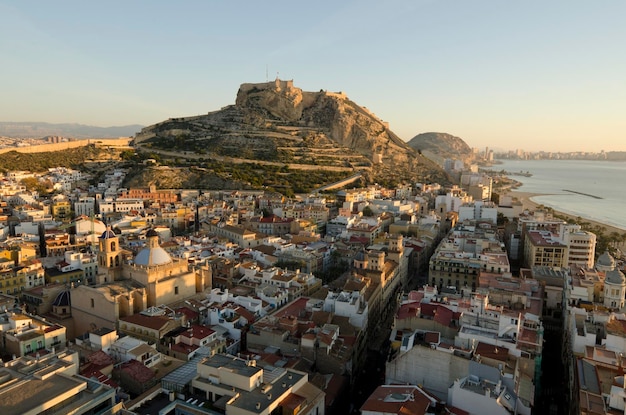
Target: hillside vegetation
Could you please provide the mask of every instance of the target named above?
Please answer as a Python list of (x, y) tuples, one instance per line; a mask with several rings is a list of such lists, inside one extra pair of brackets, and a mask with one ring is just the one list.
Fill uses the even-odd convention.
[(0, 172), (4, 173), (14, 170), (25, 170), (35, 172), (45, 172), (48, 168), (59, 167), (65, 167), (83, 170), (86, 164), (97, 163), (120, 160), (120, 150), (102, 148), (92, 145), (86, 146), (52, 152), (30, 153), (21, 153), (14, 151), (0, 154)]
[[(304, 92), (288, 81), (277, 81), (258, 84), (242, 84), (237, 94), (236, 104), (205, 115), (170, 119), (145, 128), (135, 137), (134, 144), (138, 152), (144, 155), (158, 156), (162, 162), (174, 166), (195, 164), (199, 167), (213, 169), (216, 163), (225, 169), (231, 169), (229, 179), (234, 178), (238, 170), (246, 170), (246, 177), (241, 180), (253, 186), (288, 186), (294, 189), (307, 189), (361, 172), (365, 183), (396, 184), (404, 182), (438, 181), (446, 184), (450, 180), (443, 170), (411, 148), (388, 128), (386, 124), (366, 109), (351, 101), (343, 93), (315, 92)], [(250, 179), (252, 170), (263, 177)], [(311, 185), (305, 185), (306, 179), (310, 179)], [(253, 163), (254, 168), (243, 167)], [(304, 181), (298, 180), (298, 176), (303, 176)]]

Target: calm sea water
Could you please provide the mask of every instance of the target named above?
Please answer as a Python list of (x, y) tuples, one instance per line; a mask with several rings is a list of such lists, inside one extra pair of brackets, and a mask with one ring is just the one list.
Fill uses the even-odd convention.
[[(598, 221), (618, 227), (626, 230), (626, 162), (591, 161), (577, 160), (498, 160), (503, 163), (492, 166), (495, 171), (503, 169), (509, 172), (530, 172), (532, 177), (511, 176), (516, 180), (524, 184), (518, 190), (526, 192), (542, 193), (546, 195), (533, 197), (532, 200), (566, 213)], [(566, 191), (568, 190), (595, 196), (601, 199)]]

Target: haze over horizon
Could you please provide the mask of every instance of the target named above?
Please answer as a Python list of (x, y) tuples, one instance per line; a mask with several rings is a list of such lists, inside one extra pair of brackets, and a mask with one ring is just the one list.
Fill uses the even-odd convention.
[(191, 1), (180, 3), (146, 1), (93, 3), (28, 1), (16, 3), (0, 0), (0, 24), (3, 83), (0, 121), (70, 123), (99, 126), (150, 125), (168, 118), (206, 113), (234, 103), (239, 84), (293, 78), (295, 86), (307, 91), (344, 91), (348, 97), (390, 123), (390, 129), (406, 141), (425, 131), (445, 132), (463, 138), (471, 147), (556, 151), (626, 151), (626, 55), (619, 53), (626, 35), (626, 2), (593, 3), (577, 1), (503, 3), (493, 0), (462, 2), (425, 0), (384, 2), (366, 1), (292, 3), (286, 1), (264, 2), (211, 2)]

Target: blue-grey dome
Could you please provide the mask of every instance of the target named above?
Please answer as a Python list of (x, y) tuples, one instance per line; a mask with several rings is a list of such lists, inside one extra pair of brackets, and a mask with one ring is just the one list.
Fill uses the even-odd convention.
[(626, 285), (626, 276), (619, 269), (615, 268), (613, 270), (606, 272), (605, 283), (607, 283), (617, 285)]
[(607, 252), (609, 251), (605, 251), (602, 255), (599, 256), (596, 262), (596, 264), (601, 266), (603, 267), (614, 268), (616, 264), (615, 259)]
[(137, 265), (149, 266), (166, 264), (172, 262), (170, 255), (162, 248), (159, 246), (154, 247), (147, 247), (141, 250), (134, 259), (134, 263)]

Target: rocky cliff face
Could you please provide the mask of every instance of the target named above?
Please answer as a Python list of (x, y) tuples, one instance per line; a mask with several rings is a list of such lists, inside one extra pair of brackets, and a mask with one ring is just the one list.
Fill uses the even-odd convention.
[(238, 92), (235, 105), (241, 108), (247, 108), (255, 110), (266, 111), (274, 117), (290, 122), (298, 121), (302, 117), (303, 103), (303, 93), (301, 89), (293, 87), (292, 81), (281, 81), (277, 79), (275, 82), (256, 84), (242, 84)]
[(419, 134), (412, 138), (407, 144), (412, 148), (421, 151), (429, 152), (442, 159), (448, 158), (459, 159), (468, 162), (474, 161), (474, 154), (472, 150), (463, 139), (446, 133), (429, 132)]
[(393, 175), (404, 180), (420, 180), (419, 174), (431, 174), (445, 182), (446, 176), (393, 133), (386, 124), (366, 109), (355, 104), (344, 94), (324, 91), (306, 92), (294, 86), (292, 81), (277, 80), (272, 82), (241, 85), (234, 105), (200, 116), (171, 119), (143, 129), (135, 138), (135, 142), (141, 146), (198, 152), (212, 157), (263, 161), (269, 163), (284, 163), (293, 169), (300, 165), (315, 165), (322, 169), (329, 168), (366, 171), (374, 177)]

